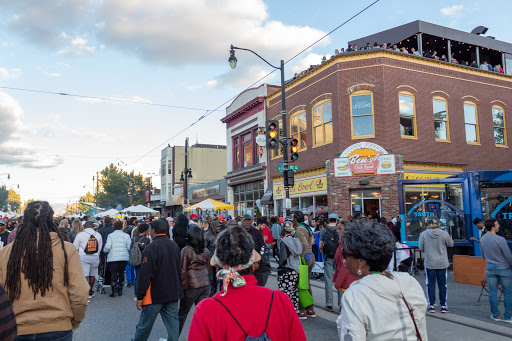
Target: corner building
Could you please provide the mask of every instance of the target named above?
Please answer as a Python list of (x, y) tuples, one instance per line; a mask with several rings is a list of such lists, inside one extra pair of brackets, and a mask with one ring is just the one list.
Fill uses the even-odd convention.
[[(508, 144), (512, 121), (512, 76), (378, 48), (341, 54), (334, 57), (286, 85), (286, 102), (288, 122), (288, 136), (299, 140), (299, 170), (295, 175), (295, 186), (290, 192), (293, 208), (314, 215), (336, 212), (344, 218), (362, 213), (390, 218), (398, 216), (397, 179), (431, 179), (447, 177), (467, 170), (500, 169), (512, 168), (512, 153)], [(394, 174), (380, 174), (376, 171), (348, 176), (336, 176), (334, 163), (342, 152), (357, 143), (371, 143), (381, 147), (386, 153), (394, 155)], [(281, 214), (283, 205), (282, 176), (278, 171), (278, 163), (282, 161), (281, 153), (274, 152), (269, 154), (269, 170), (274, 192), (274, 213)], [(280, 119), (281, 93), (278, 91), (267, 97), (267, 119)], [(418, 191), (424, 201), (429, 194), (433, 198), (445, 195), (432, 187), (430, 193), (417, 190), (409, 195), (408, 200), (418, 200)], [(506, 44), (512, 50), (512, 45)]]

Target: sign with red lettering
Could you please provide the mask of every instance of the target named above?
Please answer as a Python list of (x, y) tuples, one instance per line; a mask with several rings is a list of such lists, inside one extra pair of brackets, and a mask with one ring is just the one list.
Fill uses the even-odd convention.
[(366, 142), (361, 142), (352, 145), (343, 151), (339, 158), (334, 159), (334, 169), (336, 177), (342, 177), (363, 174), (393, 174), (396, 172), (395, 167), (395, 158), (393, 154), (387, 154), (386, 150), (377, 144)]

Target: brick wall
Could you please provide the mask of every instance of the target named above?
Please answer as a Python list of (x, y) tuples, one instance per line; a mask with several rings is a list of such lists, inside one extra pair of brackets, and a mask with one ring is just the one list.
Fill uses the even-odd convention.
[[(343, 56), (335, 58), (298, 80), (289, 84), (286, 91), (287, 99), (286, 105), (289, 110), (303, 104), (307, 114), (308, 133), (307, 140), (308, 149), (300, 152), (298, 163), (301, 171), (325, 166), (325, 160), (332, 158), (352, 144), (360, 141), (351, 139), (349, 92), (352, 87), (364, 84), (366, 89), (373, 89), (375, 124), (375, 138), (365, 139), (379, 145), (395, 154), (403, 154), (404, 161), (452, 164), (464, 165), (464, 170), (491, 169), (503, 169), (512, 168), (512, 152), (510, 148), (497, 148), (494, 143), (491, 106), (500, 102), (504, 103), (508, 141), (512, 141), (512, 77), (499, 75), (426, 59), (386, 52), (368, 53), (364, 59), (357, 60)], [(331, 92), (334, 136), (332, 143), (313, 148), (312, 123), (312, 109), (316, 98)], [(399, 91), (409, 91), (415, 95), (418, 136), (417, 140), (403, 139), (400, 135), (398, 96)], [(443, 95), (448, 101), (449, 127), (451, 139), (450, 143), (439, 142), (435, 141), (432, 97)], [(481, 145), (470, 145), (466, 143), (464, 121), (463, 102), (469, 99), (464, 96), (473, 96), (477, 105)], [(280, 94), (268, 100), (267, 119), (273, 118), (280, 113)], [(269, 162), (271, 177), (279, 176), (277, 165), (282, 159), (274, 159)]]
[[(356, 175), (348, 177), (334, 177), (334, 164), (333, 159), (326, 160), (327, 178), (328, 206), (328, 213), (336, 213), (345, 219), (351, 213), (350, 190), (373, 188), (379, 188), (381, 192), (381, 217), (385, 217), (389, 219), (398, 216), (399, 212), (398, 193), (397, 181), (401, 178), (403, 170), (403, 155), (395, 154), (396, 169), (396, 173), (392, 175)], [(360, 180), (369, 180), (369, 185), (359, 185)]]

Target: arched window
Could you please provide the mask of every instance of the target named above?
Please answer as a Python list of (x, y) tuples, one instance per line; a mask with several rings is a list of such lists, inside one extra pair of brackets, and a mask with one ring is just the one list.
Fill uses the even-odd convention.
[(465, 124), (466, 142), (469, 144), (480, 144), (479, 131), (478, 116), (478, 112), (476, 103), (469, 101), (464, 101), (464, 116)]
[(299, 140), (299, 150), (303, 150), (307, 149), (307, 127), (306, 112), (304, 111), (292, 115), (290, 118), (290, 138)]
[(312, 117), (313, 123), (313, 145), (317, 146), (333, 142), (332, 110), (332, 102), (329, 100), (320, 102), (313, 108), (313, 113)]
[(371, 138), (375, 137), (374, 118), (373, 92), (368, 90), (362, 90), (354, 92), (350, 96), (351, 129), (352, 139)]
[(401, 91), (403, 92), (399, 92), (399, 103), (400, 125), (400, 130), (402, 138), (417, 138), (417, 128), (416, 115), (415, 98), (413, 94), (409, 92)]
[[(271, 155), (272, 159), (280, 157), (282, 157), (282, 154), (281, 145), (279, 149), (272, 149), (272, 151)], [(275, 117), (274, 116), (273, 120), (278, 120), (279, 122), (279, 135), (281, 138), (283, 130), (282, 129), (282, 115), (279, 115)]]
[(444, 97), (435, 96), (433, 99), (433, 111), (434, 119), (435, 137), (436, 141), (445, 142), (450, 142), (449, 124), (448, 109), (447, 101)]
[(494, 132), (495, 146), (507, 147), (507, 139), (506, 126), (505, 113), (503, 108), (499, 106), (492, 106), (492, 113)]

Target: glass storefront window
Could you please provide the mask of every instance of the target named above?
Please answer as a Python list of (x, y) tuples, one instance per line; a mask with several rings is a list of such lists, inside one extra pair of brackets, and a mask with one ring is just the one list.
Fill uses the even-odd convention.
[(364, 214), (368, 216), (370, 215), (374, 218), (380, 217), (381, 197), (381, 193), (380, 188), (376, 188), (372, 189), (371, 188), (367, 189), (358, 189), (350, 190), (351, 206), (351, 213), (353, 217), (357, 217), (359, 215)]
[(352, 127), (352, 137), (360, 137), (365, 136), (372, 137), (374, 136), (373, 115), (373, 93), (366, 91), (358, 91), (350, 96)]
[(405, 194), (404, 192), (406, 213), (405, 217), (406, 235), (408, 241), (418, 241), (420, 233), (427, 229), (434, 219), (438, 221), (441, 227), (451, 235), (452, 239), (457, 240), (466, 240), (466, 233), (464, 217), (464, 207), (461, 184), (444, 184), (440, 185), (430, 185), (426, 186), (418, 185), (408, 185), (404, 186)]
[(433, 110), (435, 129), (435, 136), (436, 140), (446, 141), (449, 140), (448, 123), (448, 115), (447, 102), (444, 98), (440, 97), (434, 97), (433, 102)]
[(503, 183), (481, 183), (480, 187), (481, 191), (481, 197), (483, 217), (482, 218), (484, 221), (491, 218), (497, 219), (500, 227), (498, 234), (504, 237), (508, 240), (512, 240), (512, 182), (505, 182)]

